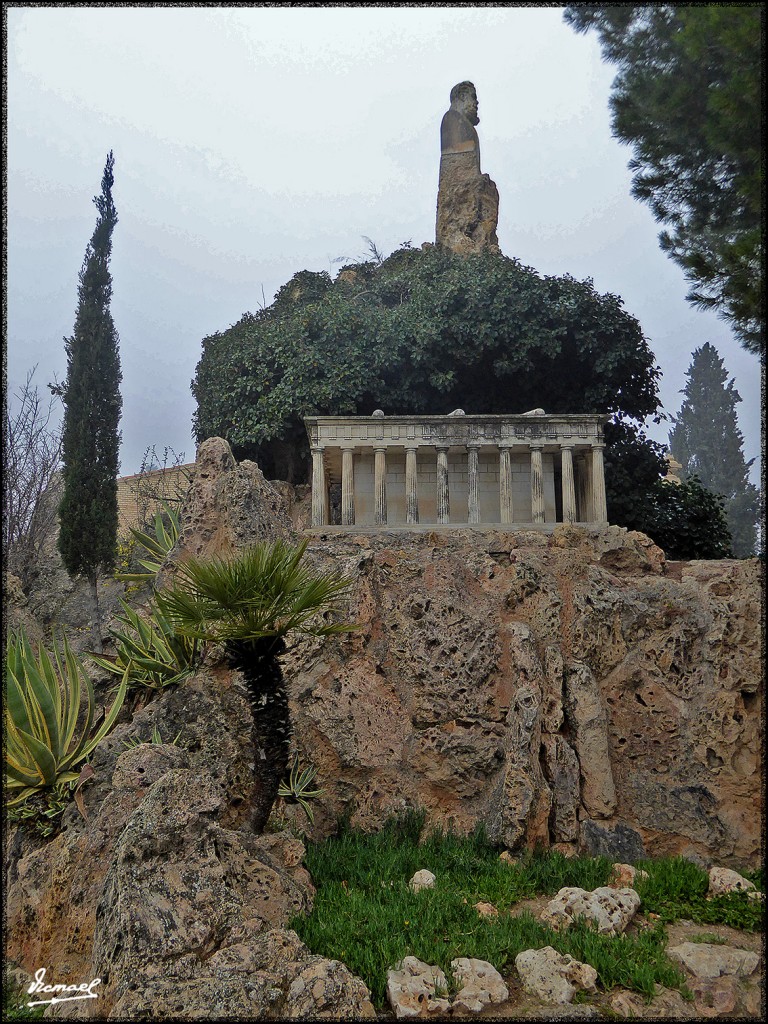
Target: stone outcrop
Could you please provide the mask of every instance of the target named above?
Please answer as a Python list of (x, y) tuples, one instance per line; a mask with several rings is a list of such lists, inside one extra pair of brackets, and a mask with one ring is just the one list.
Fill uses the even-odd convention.
[[(93, 779), (82, 788), (84, 817), (73, 804), (67, 813), (64, 830), (45, 846), (28, 848), (18, 831), (12, 843), (6, 887), (7, 956), (31, 970), (42, 964), (54, 965), (59, 978), (102, 978), (98, 999), (84, 1006), (72, 1003), (56, 1008), (56, 1017), (92, 1015), (94, 1019), (141, 1019), (149, 1014), (170, 1019), (363, 1019), (375, 1016), (366, 987), (341, 964), (312, 955), (285, 926), (294, 914), (310, 910), (314, 889), (303, 865), (304, 845), (284, 833), (255, 836), (248, 828), (248, 799), (254, 773), (250, 710), (232, 672), (202, 672), (174, 691), (162, 695), (101, 743), (93, 758)], [(125, 743), (150, 736), (154, 728), (179, 744), (146, 742), (126, 748)]]
[(341, 567), (355, 579), (349, 612), (361, 629), (341, 640), (299, 642), (285, 658), (297, 744), (327, 791), (316, 816), (318, 833), (330, 828), (339, 813), (351, 808), (356, 823), (372, 828), (405, 806), (424, 806), (434, 820), (468, 830), (483, 821), (493, 839), (514, 851), (532, 843), (567, 844), (629, 864), (644, 856), (685, 854), (739, 868), (758, 863), (760, 845), (762, 667), (760, 657), (760, 568), (757, 560), (669, 563), (647, 537), (615, 527), (591, 530), (561, 525), (550, 535), (489, 529), (321, 534), (312, 538), (308, 552), (319, 568)]

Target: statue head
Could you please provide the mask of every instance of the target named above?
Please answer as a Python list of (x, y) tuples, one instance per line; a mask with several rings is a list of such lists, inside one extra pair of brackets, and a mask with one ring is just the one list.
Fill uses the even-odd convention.
[(474, 84), (468, 81), (464, 81), (454, 86), (450, 93), (451, 108), (457, 111), (467, 118), (472, 125), (477, 125), (479, 122), (478, 111), (478, 102), (476, 90)]

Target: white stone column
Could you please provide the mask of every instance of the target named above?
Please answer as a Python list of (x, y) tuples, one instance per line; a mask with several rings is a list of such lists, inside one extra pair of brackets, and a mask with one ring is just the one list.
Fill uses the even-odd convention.
[(467, 445), (467, 461), (468, 469), (467, 473), (468, 487), (468, 523), (480, 523), (479, 495), (478, 466), (479, 458), (479, 446), (475, 445)]
[(603, 452), (604, 444), (599, 443), (592, 445), (592, 498), (593, 522), (607, 523), (607, 504), (606, 497)]
[(406, 524), (417, 524), (419, 520), (418, 497), (417, 458), (417, 447), (407, 447), (406, 452), (405, 485), (406, 493)]
[(327, 509), (328, 501), (323, 449), (315, 446), (312, 450), (313, 471), (312, 476), (312, 527), (319, 527), (327, 524)]
[(511, 454), (509, 446), (499, 446), (499, 477), (500, 499), (500, 523), (513, 523), (512, 475), (511, 464)]
[(448, 447), (437, 447), (437, 485), (436, 502), (437, 524), (446, 524), (450, 523), (450, 508), (448, 474)]
[(374, 522), (378, 525), (386, 525), (387, 521), (386, 469), (386, 447), (374, 448), (374, 486), (375, 508)]
[(593, 510), (592, 505), (592, 492), (591, 479), (592, 471), (591, 460), (586, 453), (579, 456), (577, 462), (578, 470), (577, 481), (580, 517), (580, 521), (584, 522), (588, 522), (592, 521)]
[(353, 448), (345, 447), (342, 451), (341, 510), (341, 525), (354, 525), (355, 519), (354, 485)]
[(577, 517), (574, 479), (573, 456), (573, 445), (561, 444), (562, 498), (563, 522), (568, 523), (574, 523)]
[(542, 449), (541, 445), (531, 445), (530, 449), (531, 463), (530, 467), (531, 475), (531, 493), (532, 523), (543, 523), (545, 519), (545, 506)]

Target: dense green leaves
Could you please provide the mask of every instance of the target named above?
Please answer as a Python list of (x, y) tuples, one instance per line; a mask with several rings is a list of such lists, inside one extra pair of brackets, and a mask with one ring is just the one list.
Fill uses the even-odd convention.
[(660, 236), (661, 246), (682, 268), (692, 286), (688, 299), (698, 305), (719, 311), (749, 351), (764, 353), (762, 206), (763, 196), (761, 70), (763, 55), (763, 5), (702, 4), (684, 5), (572, 5), (565, 8), (565, 20), (578, 31), (597, 30), (606, 60), (619, 66), (611, 97), (614, 135), (633, 147), (633, 195), (649, 204), (656, 219), (667, 226)]
[(682, 478), (697, 476), (705, 487), (723, 497), (725, 513), (732, 536), (734, 553), (738, 558), (753, 555), (756, 549), (756, 527), (760, 509), (760, 493), (749, 481), (749, 468), (754, 460), (746, 463), (743, 452), (743, 437), (737, 425), (736, 404), (741, 400), (715, 348), (708, 343), (693, 352), (693, 360), (687, 372), (687, 382), (683, 392), (685, 397), (670, 436), (670, 450), (682, 466)]
[[(551, 413), (606, 412), (635, 421), (656, 412), (659, 371), (637, 321), (623, 309), (619, 296), (598, 294), (589, 281), (542, 276), (517, 261), (492, 253), (463, 257), (431, 247), (421, 251), (405, 246), (385, 260), (346, 267), (332, 283), (327, 274), (298, 273), (279, 293), (272, 307), (247, 316), (229, 330), (206, 338), (192, 389), (198, 403), (194, 424), (199, 441), (215, 434), (228, 439), (238, 457), (256, 457), (266, 473), (297, 481), (307, 478), (306, 440), (302, 417), (315, 414), (369, 414), (379, 406), (389, 414), (442, 414), (459, 406), (469, 413), (515, 413), (540, 405)], [(290, 461), (297, 450), (305, 459)]]
[(112, 288), (109, 266), (112, 232), (118, 220), (112, 196), (114, 158), (110, 151), (103, 174), (101, 194), (93, 199), (98, 211), (98, 219), (79, 274), (78, 304), (73, 336), (65, 341), (67, 360), (67, 377), (60, 389), (65, 409), (62, 447), (64, 491), (60, 508), (61, 529), (58, 544), (64, 563), (70, 575), (83, 574), (95, 585), (97, 572), (112, 568), (115, 558), (118, 514), (116, 481), (119, 461), (119, 422), (122, 404), (119, 388), (121, 379), (117, 332), (110, 311)]
[(724, 558), (731, 556), (731, 536), (725, 514), (722, 498), (703, 487), (696, 476), (678, 485), (660, 480), (651, 487), (636, 511), (636, 528), (649, 535), (665, 552), (668, 558), (678, 560)]

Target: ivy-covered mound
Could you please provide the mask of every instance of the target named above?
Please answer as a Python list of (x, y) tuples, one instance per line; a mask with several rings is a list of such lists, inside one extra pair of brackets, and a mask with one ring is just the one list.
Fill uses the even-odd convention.
[(308, 446), (302, 418), (307, 415), (368, 415), (380, 407), (388, 414), (445, 414), (460, 406), (468, 414), (518, 413), (541, 406), (549, 413), (611, 413), (613, 418), (606, 430), (606, 471), (609, 519), (614, 523), (651, 532), (644, 510), (654, 507), (649, 498), (665, 469), (662, 448), (643, 435), (642, 422), (657, 411), (659, 370), (637, 320), (624, 310), (619, 296), (597, 293), (589, 280), (581, 282), (571, 277), (543, 277), (516, 260), (495, 253), (461, 256), (430, 246), (418, 250), (406, 245), (386, 259), (346, 266), (332, 282), (328, 273), (299, 272), (279, 291), (272, 305), (205, 339), (192, 390), (198, 402), (194, 425), (198, 441), (216, 435), (227, 438), (237, 458), (255, 458), (267, 476), (303, 483), (309, 476)]

